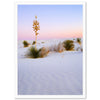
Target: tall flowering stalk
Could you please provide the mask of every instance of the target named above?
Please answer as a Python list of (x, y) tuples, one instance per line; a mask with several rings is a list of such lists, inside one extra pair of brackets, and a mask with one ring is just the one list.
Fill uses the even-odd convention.
[(37, 16), (35, 16), (35, 20), (33, 22), (33, 30), (35, 33), (35, 49), (36, 49), (37, 37), (38, 33), (39, 35), (38, 31), (40, 30), (40, 26), (38, 21), (37, 20)]

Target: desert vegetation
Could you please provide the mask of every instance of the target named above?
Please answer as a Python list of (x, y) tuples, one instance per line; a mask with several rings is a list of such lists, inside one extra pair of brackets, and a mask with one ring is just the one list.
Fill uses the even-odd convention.
[(40, 57), (44, 57), (47, 56), (48, 52), (49, 54), (49, 49), (44, 47), (43, 47), (39, 49), (39, 55)]
[(33, 41), (32, 45), (34, 45), (36, 42), (37, 41)]
[(28, 47), (30, 44), (26, 41), (24, 39), (23, 43), (24, 47)]
[[(79, 42), (75, 42), (74, 40), (64, 40), (66, 41), (59, 42), (55, 44), (55, 43), (49, 46), (45, 46), (45, 42), (44, 41), (40, 43), (37, 44), (38, 50), (35, 46), (35, 41), (33, 41), (31, 46), (28, 51), (26, 55), (28, 55), (25, 57), (34, 58), (42, 58), (48, 55), (49, 52), (56, 52), (61, 53), (65, 51), (81, 51), (82, 53), (83, 49), (82, 46), (79, 44), (81, 43), (80, 39), (75, 39)], [(30, 44), (26, 41), (23, 41), (24, 47), (28, 47), (29, 45)], [(44, 45), (41, 44), (44, 43)], [(41, 47), (39, 46), (42, 45)]]
[(65, 40), (63, 43), (63, 45), (67, 51), (71, 51), (74, 50), (74, 42), (71, 40)]
[[(60, 42), (57, 44), (50, 45), (48, 48), (44, 47), (42, 47), (39, 49), (37, 49), (36, 43), (37, 45), (40, 45), (40, 43), (39, 43), (37, 44), (37, 36), (39, 34), (38, 31), (40, 30), (40, 26), (38, 21), (37, 20), (37, 16), (35, 16), (35, 20), (33, 20), (33, 27), (32, 27), (35, 34), (35, 41), (33, 41), (32, 45), (33, 45), (35, 46), (31, 46), (28, 51), (27, 56), (27, 57), (34, 58), (39, 58), (47, 56), (48, 53), (51, 52), (59, 52), (60, 53), (64, 51), (73, 51), (74, 49), (74, 44), (76, 40), (76, 43), (81, 44), (81, 39), (79, 38), (71, 40), (65, 40), (64, 42)], [(25, 47), (29, 46), (29, 43), (26, 41), (23, 42), (24, 46)], [(42, 43), (42, 44), (46, 42), (42, 41), (41, 43)], [(75, 51), (77, 51), (81, 48), (77, 48), (77, 50)]]
[(39, 49), (34, 48), (36, 47), (31, 46), (28, 50), (27, 55), (26, 53), (26, 57), (33, 58), (41, 58), (47, 56), (48, 52), (50, 51), (44, 47), (43, 47)]
[(80, 44), (81, 46), (81, 38), (77, 38), (76, 42)]
[(49, 47), (49, 51), (50, 51), (53, 52), (51, 51), (58, 52), (63, 52), (65, 49), (63, 45), (63, 43), (59, 42), (59, 44), (57, 45), (53, 45)]
[(37, 16), (35, 16), (35, 20), (33, 22), (33, 30), (35, 33), (35, 50), (36, 48), (37, 36), (39, 34), (38, 31), (40, 30), (40, 26), (38, 21), (37, 20)]
[(39, 58), (39, 50), (32, 46), (32, 47), (29, 48), (26, 56), (30, 58)]

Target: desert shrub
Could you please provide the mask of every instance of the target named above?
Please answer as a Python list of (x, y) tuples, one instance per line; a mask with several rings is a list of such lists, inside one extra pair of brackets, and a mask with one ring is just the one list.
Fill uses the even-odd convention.
[(24, 47), (28, 47), (29, 45), (29, 43), (28, 42), (24, 40), (23, 43)]
[(56, 44), (53, 44), (55, 45), (51, 45), (49, 48), (49, 51), (54, 52), (52, 51), (56, 52), (59, 50), (57, 50), (58, 48)]
[(39, 58), (40, 57), (39, 54), (40, 50), (39, 50), (32, 46), (33, 47), (30, 47), (26, 56), (32, 58)]
[(66, 49), (63, 47), (63, 43), (60, 42), (58, 45), (53, 45), (49, 47), (49, 51), (62, 52)]
[(77, 40), (77, 43), (81, 44), (81, 38), (77, 38), (76, 42)]
[(49, 47), (49, 51), (51, 51), (49, 52), (56, 51), (56, 45), (52, 45)]
[(26, 56), (30, 58), (41, 58), (47, 56), (48, 52), (49, 52), (48, 49), (44, 48), (46, 47), (39, 48), (41, 49), (36, 49), (36, 48), (32, 46), (33, 47), (30, 47)]
[(63, 43), (63, 45), (67, 51), (74, 50), (74, 44), (72, 40), (65, 40)]
[(39, 56), (42, 57), (48, 56), (46, 55), (49, 53), (49, 49), (44, 47), (43, 46), (40, 50), (39, 48), (40, 53), (39, 51)]
[(33, 41), (32, 45), (34, 45), (36, 42), (37, 41)]

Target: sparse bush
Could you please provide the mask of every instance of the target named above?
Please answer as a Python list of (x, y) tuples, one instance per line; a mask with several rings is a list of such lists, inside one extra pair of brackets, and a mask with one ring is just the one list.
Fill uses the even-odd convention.
[(62, 46), (64, 45), (60, 42), (57, 46), (57, 50), (58, 52), (62, 52), (66, 49)]
[(65, 40), (63, 43), (65, 48), (67, 51), (74, 50), (74, 44), (72, 40)]
[(53, 52), (51, 51), (57, 51), (57, 45), (52, 45), (49, 47), (49, 51)]
[(77, 38), (76, 42), (77, 40), (77, 43), (81, 44), (81, 38)]
[(81, 52), (83, 52), (83, 48), (81, 48)]
[(26, 41), (24, 39), (23, 43), (24, 47), (28, 47), (30, 44)]
[(83, 48), (82, 47), (79, 47), (75, 50), (77, 51), (79, 51), (83, 52)]
[(39, 54), (40, 57), (44, 57), (47, 56), (48, 52), (49, 54), (49, 49), (48, 49), (44, 47), (43, 47), (38, 51), (40, 51)]
[(66, 49), (64, 48), (62, 43), (61, 42), (57, 45), (53, 45), (49, 47), (49, 51), (62, 52)]
[(76, 47), (76, 51), (81, 51), (81, 48), (79, 46), (77, 49)]
[(37, 41), (33, 41), (32, 45), (34, 45), (36, 42)]

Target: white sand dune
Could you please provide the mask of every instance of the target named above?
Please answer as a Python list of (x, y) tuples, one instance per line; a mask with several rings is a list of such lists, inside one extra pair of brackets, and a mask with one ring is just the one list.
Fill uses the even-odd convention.
[(21, 47), (21, 43), (20, 46), (18, 48), (18, 94), (21, 95), (82, 95), (83, 91), (82, 84), (83, 86), (82, 77), (82, 60), (83, 55), (82, 52), (76, 51), (65, 51), (61, 53), (49, 53), (47, 57), (43, 58), (34, 59), (26, 58), (25, 59), (24, 55), (28, 48), (25, 48)]

